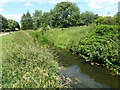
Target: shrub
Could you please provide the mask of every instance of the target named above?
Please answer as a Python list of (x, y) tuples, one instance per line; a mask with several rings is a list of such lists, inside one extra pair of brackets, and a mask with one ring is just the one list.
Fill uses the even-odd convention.
[(96, 26), (93, 28), (96, 34), (99, 34), (100, 36), (110, 34), (110, 33), (113, 34), (114, 32), (114, 34), (118, 33), (118, 26), (116, 25), (100, 25)]
[(116, 23), (116, 18), (115, 17), (111, 17), (107, 16), (105, 17), (100, 17), (95, 21), (96, 23), (96, 25), (102, 24), (115, 25)]
[(90, 33), (86, 39), (81, 40), (82, 45), (81, 43), (79, 46), (79, 50), (80, 56), (81, 56), (88, 62), (96, 62), (104, 65), (110, 68), (112, 68), (113, 71), (117, 74), (118, 74), (120, 70), (120, 65), (119, 67), (120, 63), (119, 54), (118, 48), (119, 50), (119, 43), (120, 43), (119, 39), (119, 35), (120, 33), (118, 31), (118, 26), (114, 25), (110, 26), (112, 25), (98, 25), (94, 27), (92, 32)]

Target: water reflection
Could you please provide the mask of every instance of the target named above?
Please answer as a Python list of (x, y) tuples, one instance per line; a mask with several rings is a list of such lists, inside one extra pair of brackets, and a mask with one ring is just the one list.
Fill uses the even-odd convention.
[(69, 51), (57, 48), (56, 49), (56, 50), (58, 54), (57, 54), (59, 57), (59, 64), (65, 67), (67, 69), (62, 69), (61, 72), (62, 72), (64, 76), (69, 77), (70, 77), (72, 81), (71, 85), (72, 87), (87, 88), (91, 87), (94, 88), (118, 88), (118, 77), (112, 76), (109, 72), (109, 71), (104, 68), (97, 66), (91, 66), (91, 65), (84, 62), (84, 60), (80, 59), (82, 58), (77, 57), (70, 52)]

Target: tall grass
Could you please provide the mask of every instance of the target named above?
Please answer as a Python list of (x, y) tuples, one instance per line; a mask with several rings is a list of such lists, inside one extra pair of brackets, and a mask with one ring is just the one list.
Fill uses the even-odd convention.
[(57, 61), (54, 60), (54, 55), (52, 55), (47, 48), (40, 46), (40, 44), (36, 43), (32, 37), (26, 32), (21, 31), (16, 33), (15, 33), (7, 35), (8, 36), (3, 36), (2, 41), (3, 41), (2, 48), (2, 88), (56, 88), (63, 87), (61, 78), (60, 78), (59, 74), (58, 65)]
[(87, 36), (88, 32), (89, 34), (91, 30), (91, 27), (89, 26), (87, 27), (73, 27), (60, 29), (56, 28), (57, 29), (48, 30), (45, 34), (46, 37), (48, 37), (48, 40), (54, 43), (55, 46), (63, 48), (72, 49), (72, 50), (77, 52), (79, 47), (78, 48), (79, 44), (79, 41), (83, 39)]

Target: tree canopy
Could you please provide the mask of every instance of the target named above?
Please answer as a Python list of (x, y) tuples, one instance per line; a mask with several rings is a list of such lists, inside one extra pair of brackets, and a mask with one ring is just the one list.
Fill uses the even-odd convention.
[(25, 30), (28, 29), (33, 29), (33, 21), (31, 15), (29, 11), (28, 10), (26, 14), (23, 14), (22, 18), (21, 19), (21, 29)]
[(42, 11), (40, 10), (35, 10), (35, 12), (34, 12), (32, 17), (33, 23), (33, 29), (35, 29), (36, 30), (39, 26), (40, 28), (41, 19), (42, 15)]
[(2, 31), (5, 31), (8, 27), (8, 22), (6, 18), (4, 16), (0, 15), (0, 26), (2, 26)]
[(15, 31), (17, 27), (18, 31), (20, 28), (19, 23), (11, 19), (8, 19), (8, 26), (11, 31)]
[[(53, 12), (52, 23), (53, 27), (66, 27), (73, 26), (71, 22), (74, 22), (76, 24), (77, 23), (77, 19), (73, 17), (75, 16), (79, 16), (80, 15), (80, 11), (76, 4), (74, 4), (70, 2), (60, 2), (62, 3), (58, 3), (53, 10)], [(71, 18), (72, 17), (74, 18)]]
[(30, 15), (29, 10), (25, 15), (24, 13), (21, 19), (21, 29), (25, 30), (28, 29), (34, 29), (34, 30), (45, 27), (45, 26), (49, 26), (55, 28), (65, 28), (73, 26), (77, 26), (88, 25), (93, 22), (98, 18), (98, 14), (94, 14), (93, 12), (85, 11), (87, 12), (80, 13), (80, 10), (77, 5), (71, 2), (60, 2), (59, 4), (58, 2), (54, 8), (49, 11), (51, 12), (43, 12), (43, 14), (41, 10), (35, 10), (35, 11), (32, 16)]
[(93, 12), (87, 11), (85, 13), (84, 11), (81, 15), (81, 19), (83, 22), (83, 24), (88, 26), (90, 22), (91, 23), (95, 21), (94, 20), (98, 18), (98, 17), (97, 13), (96, 16)]
[(2, 26), (2, 32), (13, 31), (17, 30), (16, 29), (16, 27), (19, 31), (20, 28), (19, 23), (14, 20), (10, 19), (7, 20), (4, 16), (0, 15), (0, 26)]

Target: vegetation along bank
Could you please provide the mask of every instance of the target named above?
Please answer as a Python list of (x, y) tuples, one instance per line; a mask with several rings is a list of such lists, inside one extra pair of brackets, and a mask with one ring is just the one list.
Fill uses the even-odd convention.
[[(67, 82), (63, 82), (59, 74), (59, 65), (57, 61), (52, 52), (49, 48), (49, 44), (54, 44), (54, 46), (66, 49), (78, 54), (80, 56), (87, 62), (93, 64), (101, 65), (106, 67), (115, 75), (120, 75), (120, 54), (119, 56), (120, 50), (119, 51), (120, 41), (120, 12), (119, 12), (115, 15), (113, 17), (109, 16), (110, 15), (104, 17), (100, 16), (99, 15), (89, 11), (81, 12), (77, 5), (71, 2), (61, 2), (56, 4), (54, 8), (49, 11), (51, 12), (43, 12), (40, 10), (35, 10), (35, 12), (31, 15), (29, 11), (28, 12), (23, 14), (20, 21), (21, 25), (19, 25), (19, 23), (15, 21), (10, 19), (6, 19), (4, 16), (0, 15), (0, 26), (2, 26), (1, 30), (2, 29), (2, 33), (7, 32), (19, 30), (21, 29), (21, 31), (15, 32), (11, 34), (4, 36), (2, 36), (2, 87), (5, 88), (13, 88), (11, 87), (20, 88), (27, 88), (25, 87), (32, 88), (55, 88), (66, 87)], [(32, 31), (27, 31), (30, 30)]]
[[(55, 46), (58, 47), (64, 48), (74, 52), (75, 53), (79, 54), (80, 56), (84, 58), (86, 62), (90, 62), (92, 65), (96, 63), (99, 65), (105, 66), (106, 67), (112, 71), (115, 75), (120, 75), (120, 64), (119, 47), (120, 39), (119, 41), (119, 36), (120, 34), (118, 30), (119, 30), (119, 26), (117, 24), (113, 25), (108, 25), (112, 23), (112, 22), (108, 24), (103, 24), (107, 22), (108, 21), (104, 21), (104, 23), (100, 23), (101, 18), (104, 20), (105, 19), (110, 19), (110, 17), (103, 18), (101, 17), (97, 20), (96, 21), (96, 25), (93, 25), (95, 24), (85, 27), (78, 27), (62, 28), (58, 28), (52, 29), (45, 31), (43, 35), (42, 34), (43, 40), (43, 42), (48, 40), (49, 42), (54, 43)], [(41, 32), (38, 31), (36, 34), (36, 38), (37, 37), (39, 41), (41, 37)], [(98, 22), (100, 22), (99, 25)]]

